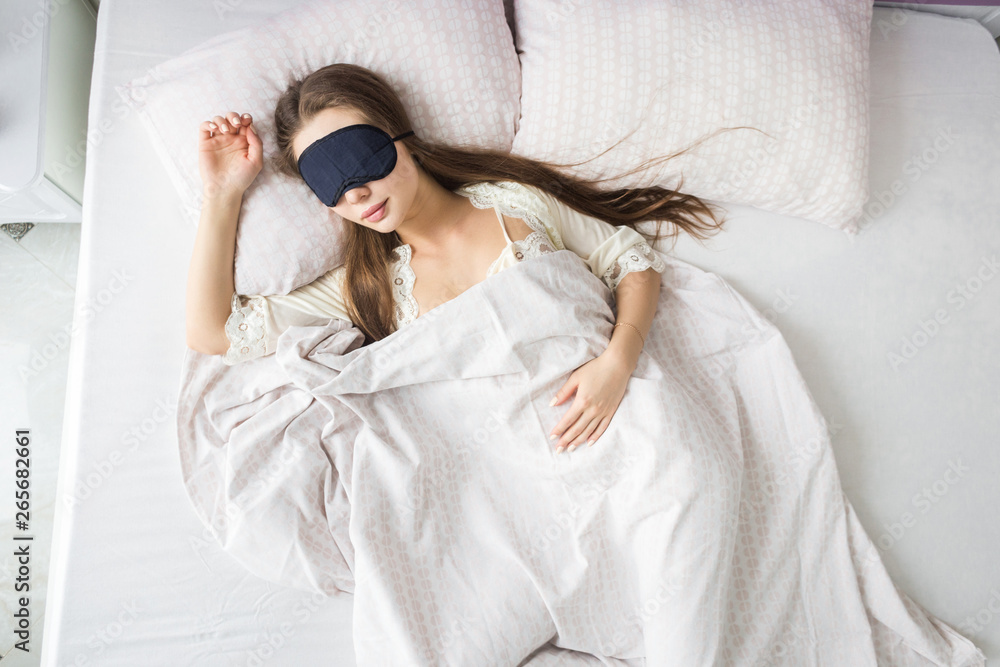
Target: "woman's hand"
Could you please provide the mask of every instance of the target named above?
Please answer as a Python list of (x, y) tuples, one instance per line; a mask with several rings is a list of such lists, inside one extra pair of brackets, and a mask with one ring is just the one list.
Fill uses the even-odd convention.
[(252, 127), (251, 115), (230, 112), (225, 116), (215, 116), (212, 120), (202, 122), (199, 128), (199, 168), (206, 197), (227, 196), (242, 196), (262, 168), (263, 160), (262, 142)]
[(556, 437), (561, 436), (556, 444), (557, 454), (566, 449), (570, 452), (588, 440), (593, 444), (605, 431), (622, 400), (631, 373), (628, 367), (613, 350), (608, 350), (576, 369), (557, 393), (553, 405), (562, 404), (575, 390), (576, 397), (569, 409), (550, 433)]
[(576, 398), (568, 411), (551, 432), (558, 440), (556, 447), (557, 453), (567, 448), (571, 451), (586, 441), (595, 441), (603, 434), (620, 404), (630, 378), (637, 365), (658, 304), (661, 285), (659, 273), (652, 268), (641, 271), (632, 271), (623, 276), (616, 289), (617, 315), (619, 321), (613, 328), (608, 346), (599, 356), (576, 369), (556, 395), (552, 405), (560, 404), (576, 390)]

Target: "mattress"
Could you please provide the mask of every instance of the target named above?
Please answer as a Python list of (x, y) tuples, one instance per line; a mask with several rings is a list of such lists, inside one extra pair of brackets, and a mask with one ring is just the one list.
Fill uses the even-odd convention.
[[(1000, 492), (992, 482), (1000, 468), (998, 397), (1000, 386), (1000, 281), (990, 274), (1000, 247), (1000, 56), (986, 30), (972, 21), (907, 12), (903, 24), (887, 34), (872, 30), (871, 185), (874, 201), (883, 201), (853, 245), (843, 234), (813, 223), (728, 204), (728, 227), (705, 247), (683, 239), (674, 250), (678, 257), (723, 276), (776, 324), (788, 342), (813, 395), (832, 427), (835, 452), (844, 488), (896, 582), (915, 601), (971, 638), (990, 657), (1000, 657), (1000, 588), (993, 557), (1000, 547), (1000, 527), (994, 518)], [(254, 24), (296, 3), (261, 0), (211, 4), (190, 0), (162, 3), (103, 0), (99, 17), (89, 122), (94, 138), (87, 159), (77, 309), (124, 283), (72, 342), (42, 665), (352, 665), (351, 596), (324, 598), (270, 584), (247, 573), (218, 547), (194, 514), (182, 485), (174, 422), (184, 343), (184, 286), (196, 229), (183, 223), (179, 200), (137, 117), (120, 102), (113, 88), (214, 35)], [(876, 22), (890, 10), (875, 9)]]

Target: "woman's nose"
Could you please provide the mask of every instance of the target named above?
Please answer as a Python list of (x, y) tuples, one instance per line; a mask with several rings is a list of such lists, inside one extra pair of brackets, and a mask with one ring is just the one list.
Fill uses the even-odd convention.
[(370, 193), (367, 185), (352, 188), (345, 193), (348, 203), (353, 204), (361, 203), (368, 197)]

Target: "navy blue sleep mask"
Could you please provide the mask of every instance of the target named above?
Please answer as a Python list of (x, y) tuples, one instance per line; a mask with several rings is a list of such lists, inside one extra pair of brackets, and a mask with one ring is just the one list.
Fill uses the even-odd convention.
[(394, 138), (378, 127), (366, 124), (354, 124), (339, 129), (314, 142), (303, 151), (297, 162), (299, 173), (319, 199), (328, 207), (334, 206), (347, 190), (387, 177), (394, 169), (397, 159), (397, 152), (393, 142), (414, 134), (411, 130)]

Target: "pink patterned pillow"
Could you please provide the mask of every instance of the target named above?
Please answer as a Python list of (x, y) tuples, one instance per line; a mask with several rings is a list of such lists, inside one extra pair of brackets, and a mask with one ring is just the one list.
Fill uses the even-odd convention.
[(238, 230), (235, 263), (235, 288), (241, 294), (285, 294), (343, 263), (339, 245), (344, 222), (319, 202), (303, 181), (278, 174), (269, 165), (275, 150), (273, 112), (277, 100), (289, 82), (335, 61), (362, 65), (384, 76), (403, 101), (418, 137), (430, 140), (479, 145), (504, 150), (511, 148), (519, 109), (520, 71), (502, 1), (392, 0), (384, 4), (360, 0), (327, 0), (293, 8), (259, 25), (221, 35), (162, 64), (117, 90), (125, 101), (137, 110), (181, 197), (188, 220), (198, 224), (202, 189), (197, 160), (197, 126), (201, 121), (231, 110), (251, 113), (265, 147), (265, 166), (245, 196)]
[(750, 130), (723, 131), (686, 154), (620, 182), (607, 182), (605, 187), (650, 184), (674, 188), (683, 173), (683, 191), (713, 200), (743, 204), (821, 222), (853, 236), (868, 193), (868, 112), (870, 0), (764, 0), (632, 1), (628, 2), (568, 3), (564, 0), (515, 0), (515, 27), (522, 68), (521, 119), (512, 149), (516, 153), (565, 163), (590, 159), (639, 127), (622, 145), (574, 171), (588, 177), (604, 177), (630, 170), (648, 158), (674, 153), (723, 127), (752, 126), (771, 136)]

